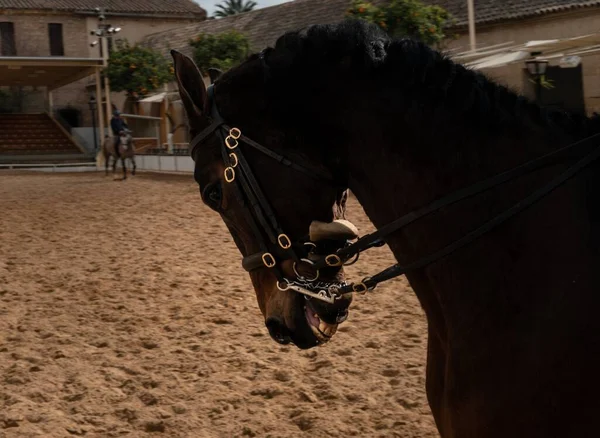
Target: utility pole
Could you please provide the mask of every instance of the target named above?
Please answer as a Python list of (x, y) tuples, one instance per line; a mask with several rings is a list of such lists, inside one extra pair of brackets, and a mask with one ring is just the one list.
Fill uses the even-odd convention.
[(110, 94), (110, 86), (108, 76), (106, 73), (106, 70), (108, 66), (108, 41), (106, 37), (102, 37), (101, 41), (103, 64), (105, 73), (104, 78), (104, 82), (106, 105), (106, 117), (107, 123), (110, 127), (110, 124), (107, 122), (111, 120), (112, 112), (112, 108)]
[(469, 28), (470, 46), (471, 51), (475, 51), (476, 49), (475, 23), (475, 19), (474, 0), (467, 0), (468, 6), (468, 24)]
[[(103, 67), (105, 72), (108, 66), (109, 50), (108, 38), (112, 38), (117, 33), (121, 31), (121, 27), (113, 27), (102, 24), (106, 18), (105, 9), (98, 7), (94, 9), (97, 11), (99, 24), (97, 29), (91, 31), (91, 35), (97, 37), (100, 41), (100, 46), (102, 55)], [(106, 115), (107, 127), (110, 127), (110, 120), (112, 116), (112, 108), (110, 94), (110, 83), (107, 75), (105, 73), (104, 77), (104, 82), (106, 105), (105, 111)], [(99, 97), (99, 107), (98, 111), (102, 113), (102, 100), (100, 95)], [(92, 48), (97, 45), (99, 41), (95, 41), (91, 43)]]

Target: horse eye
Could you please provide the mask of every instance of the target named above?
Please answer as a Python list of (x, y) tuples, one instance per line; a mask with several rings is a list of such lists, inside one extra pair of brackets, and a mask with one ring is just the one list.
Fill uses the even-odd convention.
[(220, 183), (214, 183), (209, 185), (203, 190), (202, 194), (202, 198), (205, 203), (212, 209), (216, 211), (219, 211), (221, 207), (222, 197), (222, 191)]

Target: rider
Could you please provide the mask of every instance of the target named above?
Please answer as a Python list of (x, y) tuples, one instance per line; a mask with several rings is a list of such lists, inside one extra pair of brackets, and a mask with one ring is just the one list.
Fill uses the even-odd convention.
[(119, 148), (120, 144), (120, 135), (123, 130), (129, 128), (125, 121), (121, 118), (120, 111), (114, 109), (113, 116), (111, 120), (111, 127), (114, 137), (114, 141), (115, 155), (120, 156)]

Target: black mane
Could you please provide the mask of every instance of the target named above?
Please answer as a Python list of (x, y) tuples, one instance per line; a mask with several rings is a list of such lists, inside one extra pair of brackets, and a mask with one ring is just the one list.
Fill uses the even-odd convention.
[(281, 71), (286, 80), (302, 81), (318, 72), (345, 64), (350, 65), (352, 75), (374, 75), (383, 80), (393, 81), (402, 88), (404, 93), (426, 97), (436, 106), (444, 105), (454, 112), (465, 113), (483, 127), (492, 125), (498, 128), (518, 130), (527, 126), (556, 128), (565, 133), (577, 136), (584, 136), (600, 130), (600, 117), (591, 118), (569, 111), (542, 107), (510, 89), (491, 80), (481, 72), (470, 70), (454, 62), (446, 55), (434, 50), (422, 43), (408, 38), (392, 39), (377, 26), (361, 20), (347, 19), (337, 24), (314, 25), (301, 30), (287, 33), (278, 39), (274, 48), (268, 52), (268, 64), (274, 75)]

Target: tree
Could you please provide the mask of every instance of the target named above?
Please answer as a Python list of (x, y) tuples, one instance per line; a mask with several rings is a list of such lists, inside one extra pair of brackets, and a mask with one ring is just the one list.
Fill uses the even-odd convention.
[(242, 34), (236, 31), (229, 31), (217, 35), (205, 34), (201, 34), (189, 42), (194, 49), (193, 53), (194, 61), (205, 74), (209, 68), (218, 68), (222, 70), (227, 70), (233, 66), (241, 62), (247, 57), (250, 50), (250, 46), (246, 37)]
[(444, 8), (433, 5), (426, 5), (418, 0), (392, 0), (381, 6), (376, 6), (369, 2), (360, 0), (354, 0), (347, 14), (377, 24), (393, 37), (411, 37), (421, 41), (431, 46), (440, 46), (443, 40), (449, 37), (445, 32), (453, 22), (453, 18)]
[(257, 5), (256, 1), (248, 0), (225, 0), (216, 6), (215, 16), (220, 18), (241, 13), (250, 11), (254, 9)]
[(125, 91), (130, 97), (137, 98), (141, 98), (152, 92), (173, 79), (173, 68), (160, 53), (137, 45), (132, 46), (125, 40), (120, 40), (116, 42), (116, 50), (112, 51), (109, 58), (106, 73), (109, 79), (112, 90), (117, 91)]

